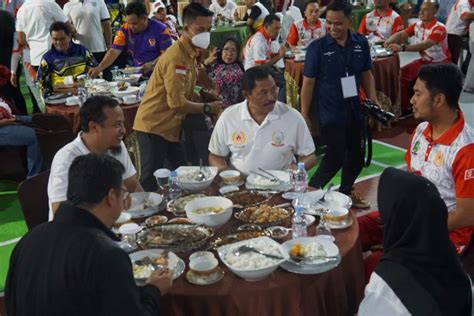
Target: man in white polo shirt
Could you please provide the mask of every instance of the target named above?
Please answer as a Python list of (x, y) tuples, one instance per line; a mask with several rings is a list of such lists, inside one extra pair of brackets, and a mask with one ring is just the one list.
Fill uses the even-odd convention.
[(446, 27), (448, 34), (448, 43), (449, 49), (451, 53), (453, 63), (457, 64), (462, 45), (462, 36), (469, 34), (469, 25), (472, 20), (474, 20), (474, 2), (470, 0), (458, 0), (452, 7), (447, 19), (446, 23)]
[(221, 20), (225, 19), (231, 22), (234, 18), (235, 13), (236, 9), (236, 5), (234, 2), (226, 0), (217, 0), (216, 2), (211, 4), (209, 8), (210, 11), (214, 12), (214, 16), (219, 19)]
[(75, 139), (57, 152), (52, 163), (48, 185), (48, 195), (50, 207), (49, 219), (52, 219), (61, 202), (67, 201), (68, 173), (69, 167), (74, 159), (78, 156), (85, 155), (92, 152), (97, 153), (105, 153), (110, 155), (120, 161), (125, 169), (123, 176), (123, 182), (129, 192), (143, 191), (136, 174), (136, 171), (131, 161), (126, 148), (122, 140), (126, 132), (124, 125), (124, 117), (123, 112), (117, 101), (113, 98), (102, 96), (93, 96), (87, 100), (82, 106), (80, 110), (81, 124), (81, 131)]
[(215, 166), (222, 170), (234, 168), (246, 175), (259, 168), (279, 170), (285, 170), (293, 167), (296, 163), (295, 155), (299, 157), (297, 161), (305, 163), (305, 168), (309, 169), (316, 163), (315, 148), (309, 129), (300, 113), (283, 103), (276, 101), (278, 89), (272, 76), (271, 70), (267, 67), (258, 66), (245, 71), (242, 83), (243, 94), (246, 99), (244, 102), (233, 105), (224, 111), (219, 118), (213, 131), (209, 145), (209, 162), (211, 166)]

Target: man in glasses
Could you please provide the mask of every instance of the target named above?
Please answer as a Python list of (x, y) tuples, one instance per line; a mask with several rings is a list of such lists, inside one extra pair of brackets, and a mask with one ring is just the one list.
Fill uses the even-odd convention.
[(10, 315), (160, 315), (160, 298), (172, 285), (171, 275), (168, 269), (154, 270), (146, 281), (144, 287), (137, 287), (133, 276), (130, 258), (115, 242), (120, 240), (110, 229), (121, 214), (127, 190), (122, 179), (126, 170), (122, 163), (109, 155), (91, 153), (74, 159), (69, 169), (67, 195), (67, 201), (61, 204), (53, 221), (40, 225), (26, 235), (15, 248), (11, 257), (5, 292), (7, 310)]
[(104, 96), (93, 96), (84, 103), (80, 110), (81, 126), (81, 130), (75, 140), (65, 146), (57, 152), (53, 160), (48, 185), (48, 195), (50, 206), (50, 210), (49, 219), (51, 220), (60, 203), (66, 200), (66, 193), (68, 181), (68, 171), (72, 162), (77, 156), (84, 155), (92, 152), (97, 153), (105, 153), (110, 155), (120, 161), (125, 169), (123, 176), (124, 185), (129, 192), (143, 191), (137, 177), (136, 171), (131, 161), (126, 148), (122, 140), (126, 134), (124, 114), (119, 104), (115, 99)]

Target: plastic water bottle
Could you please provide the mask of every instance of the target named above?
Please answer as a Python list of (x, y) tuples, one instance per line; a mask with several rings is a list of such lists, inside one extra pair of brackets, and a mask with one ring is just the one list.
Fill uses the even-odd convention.
[(175, 171), (171, 171), (169, 178), (168, 197), (170, 200), (175, 199), (180, 196), (182, 192), (177, 180), (177, 172), (174, 170)]
[(299, 164), (298, 162), (298, 170), (295, 172), (294, 177), (294, 190), (296, 194), (305, 193), (307, 190), (308, 185), (307, 178), (308, 178), (304, 163), (300, 162)]
[(374, 62), (377, 58), (377, 54), (376, 45), (373, 43), (369, 44), (370, 46), (370, 52), (371, 58)]
[(296, 205), (295, 208), (295, 212), (292, 218), (292, 237), (293, 239), (301, 237), (306, 237), (307, 235), (307, 230), (306, 219), (303, 213), (304, 209), (301, 205)]

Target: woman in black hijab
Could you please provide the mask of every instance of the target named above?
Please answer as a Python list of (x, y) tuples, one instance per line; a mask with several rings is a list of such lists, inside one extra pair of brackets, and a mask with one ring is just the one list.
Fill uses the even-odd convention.
[(360, 304), (359, 315), (375, 315), (382, 311), (384, 315), (471, 315), (471, 288), (469, 278), (463, 270), (458, 256), (448, 236), (447, 221), (448, 211), (434, 184), (425, 178), (389, 167), (382, 173), (378, 189), (378, 205), (384, 225), (384, 254), (366, 288), (364, 301)]

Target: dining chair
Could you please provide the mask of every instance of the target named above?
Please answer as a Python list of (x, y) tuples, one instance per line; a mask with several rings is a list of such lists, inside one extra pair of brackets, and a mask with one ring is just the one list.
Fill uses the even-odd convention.
[(50, 172), (50, 170), (46, 170), (20, 183), (17, 191), (20, 204), (28, 229), (32, 229), (40, 224), (48, 221), (49, 209), (47, 190), (47, 186)]

